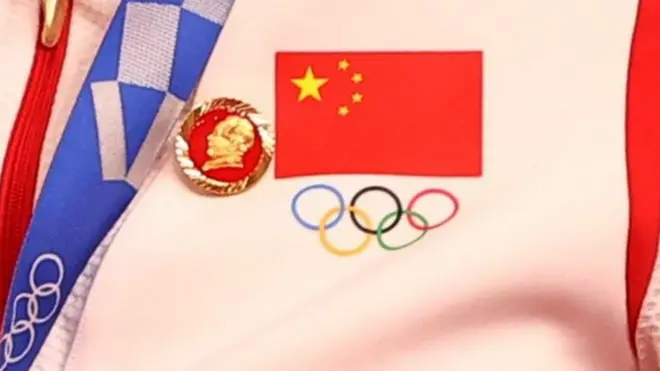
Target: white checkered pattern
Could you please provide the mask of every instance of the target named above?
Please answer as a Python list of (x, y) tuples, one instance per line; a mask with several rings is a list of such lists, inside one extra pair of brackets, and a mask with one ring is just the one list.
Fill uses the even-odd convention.
[[(97, 128), (103, 180), (124, 181), (136, 189), (146, 181), (165, 141), (171, 133), (173, 125), (184, 107), (184, 102), (171, 92), (174, 59), (178, 45), (180, 21), (184, 12), (192, 13), (211, 23), (223, 25), (228, 15), (234, 0), (184, 0), (181, 6), (160, 3), (156, 0), (150, 3), (134, 0), (127, 0), (121, 45), (118, 60), (116, 80), (92, 81), (90, 85)], [(104, 255), (131, 208), (129, 207), (94, 252), (65, 302), (61, 311), (31, 367), (31, 371), (63, 371), (75, 337), (86, 300)], [(126, 123), (122, 110), (122, 90), (120, 84), (153, 90), (153, 94), (163, 98), (160, 107), (132, 165), (127, 169)]]
[(145, 3), (128, 3), (120, 56), (118, 81), (124, 83), (142, 87), (152, 88), (164, 92), (168, 90), (171, 76), (172, 64), (177, 36), (177, 28), (181, 10), (179, 6)]
[(233, 0), (217, 0), (212, 2), (203, 0), (183, 0), (183, 8), (215, 23), (222, 25), (227, 18), (233, 3)]
[(108, 180), (123, 180), (126, 174), (126, 151), (124, 125), (122, 111), (120, 89), (117, 81), (91, 83), (92, 98), (94, 102), (98, 133), (98, 138), (100, 145), (100, 153), (103, 179)]

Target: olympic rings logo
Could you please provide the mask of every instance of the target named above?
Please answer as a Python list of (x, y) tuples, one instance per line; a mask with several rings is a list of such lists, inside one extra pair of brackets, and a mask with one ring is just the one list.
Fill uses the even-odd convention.
[[(315, 184), (303, 188), (294, 195), (291, 204), (291, 212), (298, 223), (306, 229), (319, 232), (320, 242), (327, 251), (339, 256), (349, 256), (358, 254), (366, 250), (374, 236), (381, 248), (390, 251), (401, 250), (418, 242), (431, 230), (439, 228), (453, 219), (459, 211), (459, 201), (453, 194), (443, 189), (437, 188), (425, 189), (415, 194), (408, 203), (405, 210), (399, 197), (391, 190), (385, 187), (376, 185), (363, 188), (355, 193), (347, 207), (343, 197), (338, 189), (327, 184)], [(315, 190), (323, 190), (332, 193), (337, 199), (339, 205), (327, 210), (316, 225), (305, 220), (298, 210), (298, 204), (301, 197), (305, 194)], [(328, 231), (338, 225), (347, 210), (351, 220), (355, 227), (365, 234), (365, 239), (356, 247), (348, 249), (338, 248), (328, 238)], [(396, 206), (395, 210), (385, 215), (377, 224), (375, 228), (372, 220), (367, 213), (356, 205), (359, 198), (370, 192), (381, 192), (392, 198)], [(440, 195), (449, 199), (453, 205), (453, 211), (444, 219), (434, 224), (430, 224), (424, 216), (414, 210), (414, 206), (424, 197), (433, 194)], [(384, 235), (393, 230), (399, 223), (404, 215), (411, 227), (421, 232), (418, 236), (410, 241), (400, 245), (394, 246), (385, 242)]]
[[(2, 361), (0, 361), (0, 371), (6, 370), (9, 365), (14, 364), (22, 360), (27, 355), (34, 345), (36, 338), (36, 332), (35, 325), (43, 324), (52, 318), (55, 314), (61, 300), (61, 293), (60, 289), (64, 275), (64, 265), (60, 257), (51, 253), (41, 254), (33, 263), (29, 275), (29, 284), (31, 292), (23, 292), (18, 294), (14, 299), (9, 331), (0, 338), (0, 345), (2, 345)], [(57, 272), (57, 277), (51, 282), (37, 284), (36, 279), (37, 269), (46, 262), (50, 262), (54, 264)], [(40, 316), (39, 298), (45, 298), (54, 295), (54, 303), (48, 312)], [(28, 337), (27, 345), (20, 351), (16, 351), (14, 341), (14, 337), (22, 333), (26, 333)], [(19, 304), (22, 300), (26, 301), (26, 309), (27, 319), (16, 319)]]

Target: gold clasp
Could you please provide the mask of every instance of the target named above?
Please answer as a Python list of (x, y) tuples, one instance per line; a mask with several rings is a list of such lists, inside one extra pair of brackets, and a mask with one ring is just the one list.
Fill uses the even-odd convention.
[(65, 23), (68, 10), (68, 0), (41, 0), (41, 6), (43, 14), (43, 24), (41, 32), (41, 43), (47, 47), (54, 47), (59, 40)]

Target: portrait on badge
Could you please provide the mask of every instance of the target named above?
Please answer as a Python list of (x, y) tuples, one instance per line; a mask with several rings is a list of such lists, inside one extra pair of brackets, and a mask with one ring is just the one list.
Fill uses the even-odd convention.
[(262, 119), (257, 109), (247, 103), (231, 98), (219, 98), (207, 102), (193, 109), (185, 118), (180, 127), (179, 133), (175, 139), (175, 148), (176, 158), (183, 173), (197, 189), (212, 195), (229, 196), (241, 193), (253, 186), (260, 180), (270, 165), (274, 148), (274, 139), (271, 126)]

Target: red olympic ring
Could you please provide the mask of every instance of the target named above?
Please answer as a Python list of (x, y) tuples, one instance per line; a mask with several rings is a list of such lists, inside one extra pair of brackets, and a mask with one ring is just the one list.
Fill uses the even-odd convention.
[(450, 215), (443, 220), (435, 224), (428, 226), (419, 225), (414, 219), (411, 213), (406, 214), (406, 217), (410, 225), (414, 228), (420, 231), (426, 231), (438, 228), (452, 220), (455, 217), (459, 210), (460, 206), (458, 199), (452, 194), (444, 189), (436, 188), (430, 188), (419, 192), (412, 197), (406, 209), (412, 211), (416, 203), (425, 196), (433, 194), (439, 194), (445, 196), (450, 199), (454, 206), (453, 211)]

